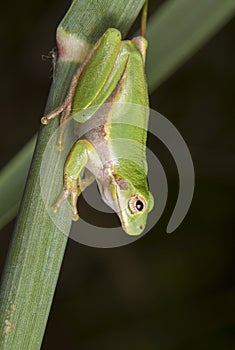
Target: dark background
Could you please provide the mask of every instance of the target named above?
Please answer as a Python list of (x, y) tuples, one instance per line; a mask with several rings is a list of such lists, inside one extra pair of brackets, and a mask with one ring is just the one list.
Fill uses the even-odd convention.
[[(235, 23), (231, 21), (205, 46), (165, 82), (151, 96), (151, 106), (167, 117), (179, 130), (187, 143), (193, 158), (196, 175), (196, 185), (194, 199), (188, 215), (179, 228), (171, 236), (165, 233), (166, 226), (175, 204), (178, 188), (175, 164), (166, 148), (159, 142), (157, 153), (165, 169), (169, 182), (169, 196), (166, 210), (154, 229), (132, 245), (119, 248), (105, 250), (87, 247), (70, 240), (67, 249), (42, 349), (146, 349), (176, 350), (189, 349), (215, 349), (231, 350), (235, 348), (234, 222), (235, 175), (234, 156), (234, 68), (235, 56), (234, 45)], [(4, 166), (29, 139), (38, 130), (51, 82), (51, 59), (42, 60), (41, 56), (48, 54), (55, 44), (55, 29), (69, 5), (69, 0), (38, 0), (21, 3), (15, 1), (3, 5), (0, 25), (1, 53), (1, 78), (0, 82), (1, 102), (0, 165)], [(0, 232), (0, 262), (2, 267), (14, 225), (13, 221)], [(157, 1), (150, 4), (150, 12), (164, 1)]]

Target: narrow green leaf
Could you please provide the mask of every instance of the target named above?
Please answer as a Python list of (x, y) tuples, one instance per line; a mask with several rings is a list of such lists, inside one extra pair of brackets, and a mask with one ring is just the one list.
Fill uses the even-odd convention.
[(14, 217), (19, 207), (20, 202), (23, 194), (24, 186), (27, 176), (29, 169), (33, 151), (35, 147), (36, 141), (36, 137), (33, 137), (21, 150), (5, 167), (1, 172), (0, 181), (1, 196), (0, 207), (0, 227), (2, 227), (9, 221)]
[[(43, 199), (41, 190), (43, 186), (51, 181), (48, 190), (55, 183), (55, 193), (59, 193), (61, 189), (61, 180), (56, 176), (49, 178), (47, 171), (40, 171), (45, 149), (51, 136), (57, 128), (59, 120), (55, 120), (47, 126), (41, 128), (29, 175), (14, 234), (4, 271), (0, 294), (0, 350), (36, 350), (40, 348), (60, 269), (66, 245), (71, 224), (71, 213), (68, 206), (60, 207), (60, 215), (56, 215), (53, 222), (46, 208), (47, 201), (51, 206), (53, 199), (53, 193), (49, 190)], [(135, 0), (124, 0), (120, 2), (109, 1), (100, 1), (100, 11), (113, 19), (113, 26), (120, 27), (120, 31), (127, 32), (144, 1)], [(63, 101), (72, 76), (77, 65), (73, 60), (69, 60), (70, 55), (65, 59), (59, 59), (56, 70), (46, 109), (46, 112), (55, 108)], [(95, 18), (97, 28), (102, 27), (102, 31), (106, 30), (106, 23), (100, 22), (101, 18), (99, 11), (93, 12), (93, 0), (75, 0), (72, 11), (66, 17), (67, 26), (66, 35), (74, 35), (73, 23), (82, 21), (84, 14), (81, 9), (91, 8), (90, 16)], [(50, 166), (50, 160), (58, 153), (52, 146), (48, 153), (48, 166)], [(126, 11), (126, 21), (119, 23), (114, 22)], [(74, 36), (71, 42), (75, 39), (75, 47), (79, 37)], [(58, 28), (63, 32), (64, 21)], [(17, 162), (10, 167), (18, 169)], [(132, 7), (132, 14), (129, 13), (130, 3)], [(13, 180), (17, 180), (17, 171)], [(73, 21), (69, 24), (71, 15)], [(89, 25), (87, 20), (87, 33)], [(58, 228), (63, 227), (63, 232)], [(5, 177), (9, 176), (7, 171)]]
[(150, 19), (148, 24), (147, 35), (149, 42), (147, 57), (147, 75), (150, 91), (152, 91), (164, 81), (178, 68), (187, 60), (226, 24), (234, 15), (235, 7), (235, 0), (168, 0)]

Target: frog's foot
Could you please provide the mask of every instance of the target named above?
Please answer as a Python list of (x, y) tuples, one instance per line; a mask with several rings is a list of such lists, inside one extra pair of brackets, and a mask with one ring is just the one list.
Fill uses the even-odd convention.
[(41, 119), (41, 123), (45, 125), (46, 125), (60, 114), (61, 114), (60, 121), (60, 125), (58, 133), (56, 148), (58, 151), (62, 151), (64, 148), (64, 143), (63, 141), (65, 132), (68, 126), (66, 122), (70, 116), (71, 114), (71, 103), (70, 99), (66, 98), (66, 100), (57, 108), (48, 114), (42, 117)]
[(67, 105), (67, 101), (64, 102), (57, 108), (48, 114), (42, 117), (41, 119), (41, 123), (45, 125), (46, 125), (50, 122), (49, 121), (55, 118), (64, 110)]
[(77, 203), (78, 195), (80, 194), (80, 190), (78, 189), (74, 190), (64, 189), (61, 193), (56, 202), (52, 207), (52, 211), (55, 213), (57, 213), (61, 205), (69, 196), (70, 194), (71, 198), (72, 214), (72, 219), (73, 221), (77, 221), (79, 218), (78, 212), (77, 209)]

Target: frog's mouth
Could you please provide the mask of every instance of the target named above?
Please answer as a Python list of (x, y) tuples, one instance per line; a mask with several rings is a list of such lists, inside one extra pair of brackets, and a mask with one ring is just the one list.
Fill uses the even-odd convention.
[(118, 216), (121, 223), (122, 228), (127, 234), (132, 236), (135, 235), (139, 235), (143, 232), (145, 225), (137, 225), (134, 220), (130, 220), (133, 214), (131, 212), (128, 205), (128, 196), (123, 196), (123, 191), (129, 190), (128, 183), (124, 180), (119, 179), (118, 181), (114, 181), (108, 186), (103, 186), (100, 184), (98, 184), (99, 190), (101, 194), (102, 198), (107, 205), (115, 211)]
[(120, 197), (118, 193), (118, 191), (116, 191), (116, 194), (118, 210), (116, 212), (121, 222), (121, 225), (124, 231), (128, 234), (128, 228), (126, 224), (127, 222), (127, 216), (125, 212), (125, 211), (129, 209), (125, 208), (121, 209)]
[(140, 235), (143, 231), (145, 227), (145, 225), (136, 223), (135, 220), (131, 220), (131, 216), (135, 215), (133, 214), (132, 214), (129, 208), (128, 201), (127, 197), (123, 198), (123, 195), (119, 186), (117, 184), (116, 189), (116, 197), (118, 209), (116, 212), (121, 222), (122, 227), (125, 232), (129, 235), (134, 236)]

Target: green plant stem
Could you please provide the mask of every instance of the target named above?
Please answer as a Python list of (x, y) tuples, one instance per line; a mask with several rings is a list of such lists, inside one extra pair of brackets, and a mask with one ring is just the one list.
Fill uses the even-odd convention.
[[(40, 187), (44, 185), (44, 177), (48, 183), (47, 172), (39, 174), (45, 148), (51, 136), (58, 126), (58, 120), (54, 120), (47, 126), (41, 128), (38, 139), (18, 218), (5, 267), (1, 286), (0, 299), (1, 303), (0, 328), (0, 350), (35, 350), (40, 349), (64, 253), (71, 224), (71, 214), (67, 207), (61, 208), (60, 213), (53, 223), (46, 209), (45, 202), (52, 200), (50, 190), (43, 200)], [(100, 32), (104, 32), (110, 26), (116, 26), (125, 35), (142, 7), (144, 1), (134, 0), (127, 0), (119, 2), (114, 2), (110, 0), (96, 2), (97, 8), (92, 0), (75, 0), (71, 8), (58, 28), (57, 35), (59, 30), (67, 35), (71, 35), (75, 41), (82, 39), (87, 43), (88, 49), (98, 38)], [(71, 61), (71, 51), (75, 47), (68, 47), (67, 57), (59, 58), (45, 113), (52, 110), (63, 101), (72, 76), (78, 65), (79, 56), (77, 62)], [(61, 189), (61, 184), (59, 180), (56, 184), (56, 192), (59, 193)], [(79, 27), (79, 23), (85, 26), (89, 25), (86, 30)], [(57, 228), (63, 225), (63, 233)], [(52, 147), (51, 156), (56, 151)], [(103, 21), (105, 17), (111, 21)], [(89, 13), (90, 21), (86, 20)], [(57, 181), (56, 177), (50, 181)]]

